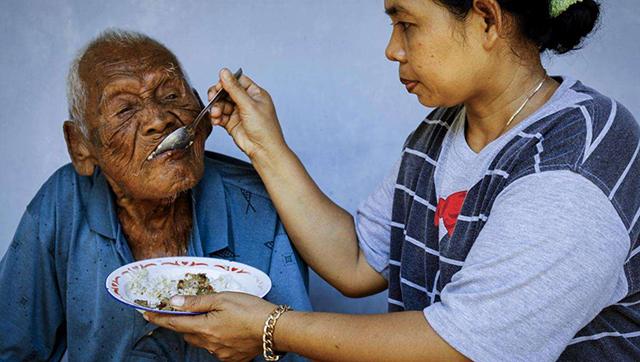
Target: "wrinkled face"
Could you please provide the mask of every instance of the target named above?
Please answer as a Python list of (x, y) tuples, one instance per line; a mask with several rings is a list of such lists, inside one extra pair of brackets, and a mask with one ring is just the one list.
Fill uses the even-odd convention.
[(408, 91), (416, 95), (421, 104), (430, 107), (445, 107), (459, 104), (472, 97), (475, 82), (481, 81), (478, 76), (482, 71), (484, 55), (477, 45), (474, 32), (479, 30), (467, 25), (472, 21), (458, 19), (445, 8), (431, 0), (385, 0), (385, 9), (393, 24), (392, 34), (385, 53), (389, 60), (398, 62), (401, 81), (406, 86)]
[(154, 199), (175, 197), (179, 193), (194, 187), (202, 176), (204, 167), (204, 142), (211, 129), (210, 123), (204, 121), (192, 146), (184, 150), (163, 154), (150, 161), (146, 159), (164, 137), (179, 127), (191, 123), (202, 107), (186, 81), (175, 58), (165, 50), (149, 43), (132, 48), (109, 44), (87, 52), (80, 65), (80, 75), (88, 88), (88, 102), (85, 114), (94, 158), (114, 189), (133, 199)]

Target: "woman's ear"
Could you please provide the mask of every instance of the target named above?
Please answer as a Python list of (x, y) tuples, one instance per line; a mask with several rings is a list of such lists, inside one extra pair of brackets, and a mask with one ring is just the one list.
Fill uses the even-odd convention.
[(474, 14), (480, 21), (478, 26), (482, 27), (483, 34), (482, 37), (482, 44), (485, 49), (488, 50), (492, 49), (496, 44), (499, 39), (504, 27), (503, 11), (497, 0), (474, 0), (472, 10)]
[(68, 151), (74, 167), (77, 173), (82, 176), (91, 176), (93, 173), (96, 165), (96, 161), (90, 149), (86, 138), (79, 128), (78, 123), (68, 120), (64, 122), (63, 127), (64, 135)]

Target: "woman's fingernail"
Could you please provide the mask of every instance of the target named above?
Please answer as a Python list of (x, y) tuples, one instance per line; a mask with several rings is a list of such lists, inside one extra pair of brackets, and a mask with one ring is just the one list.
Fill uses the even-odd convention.
[(173, 306), (177, 306), (180, 307), (184, 305), (185, 300), (184, 296), (179, 295), (177, 296), (172, 297), (170, 301)]
[(231, 78), (231, 74), (230, 70), (225, 68), (225, 69), (222, 70), (222, 75), (223, 79), (228, 80), (232, 79)]
[(149, 318), (146, 312), (143, 313), (143, 318), (147, 321), (149, 321)]

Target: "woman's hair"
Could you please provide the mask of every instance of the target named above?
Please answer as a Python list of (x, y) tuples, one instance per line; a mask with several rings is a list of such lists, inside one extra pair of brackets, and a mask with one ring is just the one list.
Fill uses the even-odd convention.
[[(513, 16), (523, 37), (537, 46), (540, 52), (548, 50), (561, 54), (580, 48), (584, 38), (592, 32), (598, 20), (600, 13), (600, 4), (595, 0), (584, 0), (571, 6), (565, 11), (555, 18), (550, 15), (550, 0), (497, 0), (503, 10)], [(436, 0), (459, 18), (464, 19), (473, 5), (473, 0)]]

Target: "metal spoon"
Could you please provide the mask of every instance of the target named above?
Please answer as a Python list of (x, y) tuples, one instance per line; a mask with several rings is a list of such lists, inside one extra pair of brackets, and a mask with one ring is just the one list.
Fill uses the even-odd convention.
[[(228, 95), (228, 93), (223, 88), (215, 94), (211, 101), (207, 104), (194, 120), (188, 125), (178, 128), (164, 138), (152, 153), (146, 159), (151, 160), (158, 155), (165, 152), (176, 149), (184, 149), (192, 145), (195, 137), (195, 132), (200, 122), (209, 111), (215, 102)], [(242, 68), (239, 68), (234, 74), (234, 78), (239, 79), (242, 74)]]

